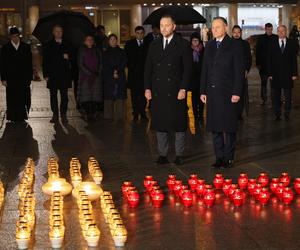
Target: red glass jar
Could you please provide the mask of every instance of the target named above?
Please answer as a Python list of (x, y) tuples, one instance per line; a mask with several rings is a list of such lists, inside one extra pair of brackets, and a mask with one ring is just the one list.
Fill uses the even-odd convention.
[(258, 183), (261, 184), (262, 187), (264, 187), (268, 186), (269, 182), (269, 178), (267, 174), (265, 173), (261, 173), (258, 178)]
[(155, 190), (155, 191), (152, 197), (152, 203), (153, 207), (154, 207), (158, 208), (161, 207), (164, 200), (164, 195), (162, 191), (163, 190)]
[(228, 196), (228, 192), (230, 187), (232, 183), (232, 179), (225, 179), (223, 185), (223, 193), (227, 196)]
[(278, 185), (280, 182), (279, 178), (272, 178), (272, 180), (270, 184), (270, 188), (272, 192), (272, 193), (276, 194), (276, 192)]
[(182, 193), (181, 198), (182, 202), (185, 207), (188, 207), (192, 206), (193, 200), (193, 195), (191, 191), (189, 190), (184, 190)]
[(131, 188), (133, 186), (132, 182), (126, 181), (127, 182), (123, 182), (123, 184), (121, 188), (122, 192), (124, 197), (127, 197), (127, 192), (130, 186)]
[(174, 186), (173, 190), (175, 195), (178, 196), (181, 189), (182, 183), (182, 181), (180, 180), (176, 180)]
[(218, 189), (222, 189), (224, 180), (222, 174), (216, 174), (214, 179), (213, 182), (215, 188)]
[(256, 179), (249, 179), (248, 184), (248, 191), (250, 195), (254, 195), (254, 190), (256, 186)]
[(212, 185), (210, 184), (206, 184), (204, 189), (203, 192), (203, 197), (208, 189), (213, 189)]
[(258, 182), (255, 186), (253, 193), (253, 197), (254, 196), (256, 200), (258, 200), (260, 192), (261, 192), (262, 188), (261, 184), (259, 183)]
[(240, 188), (241, 189), (243, 190), (247, 188), (248, 182), (248, 178), (247, 174), (243, 173), (241, 173), (238, 179), (238, 184)]
[(263, 205), (264, 205), (268, 204), (271, 195), (268, 189), (266, 188), (262, 188), (262, 189), (259, 194), (258, 199), (259, 202)]
[(169, 175), (168, 177), (167, 184), (169, 191), (172, 192), (175, 184), (176, 178), (176, 176), (174, 175)]
[(138, 192), (136, 191), (129, 191), (127, 195), (128, 202), (130, 207), (133, 208), (138, 206), (139, 202), (139, 197), (140, 199)]
[(239, 207), (240, 206), (243, 204), (244, 200), (244, 193), (241, 189), (237, 188), (236, 190), (235, 188), (234, 194), (233, 192), (232, 198), (234, 205), (235, 206)]
[(148, 175), (150, 176), (145, 176), (144, 181), (143, 183), (145, 188), (147, 189), (151, 184), (152, 179), (153, 181), (153, 176)]
[(282, 200), (285, 205), (290, 205), (294, 199), (294, 194), (291, 188), (287, 187), (285, 187), (282, 194)]
[(236, 184), (231, 184), (228, 191), (228, 196), (230, 200), (233, 200), (233, 195), (238, 188), (238, 185)]
[(196, 191), (197, 184), (198, 178), (196, 174), (192, 174), (191, 176), (190, 174), (190, 177), (188, 181), (188, 183), (190, 187), (191, 191)]
[(188, 185), (182, 185), (180, 190), (179, 193), (179, 197), (182, 197), (182, 195), (185, 190), (189, 190), (189, 189)]
[(203, 200), (206, 206), (209, 207), (213, 206), (215, 201), (215, 193), (213, 189), (207, 189), (204, 196), (203, 195)]
[(300, 178), (295, 178), (294, 183), (294, 188), (297, 194), (300, 194)]
[(284, 189), (284, 184), (283, 183), (279, 183), (276, 189), (276, 195), (281, 201), (283, 197), (282, 198)]
[(205, 180), (203, 179), (198, 179), (196, 189), (197, 195), (202, 196), (203, 194), (203, 192), (205, 188)]
[(286, 187), (290, 185), (290, 181), (291, 179), (288, 173), (284, 172), (285, 173), (282, 173), (280, 178), (280, 182), (284, 184), (285, 188)]
[(158, 186), (152, 186), (151, 189), (150, 196), (152, 200), (153, 198), (153, 197), (157, 190), (158, 192), (160, 189), (160, 187)]

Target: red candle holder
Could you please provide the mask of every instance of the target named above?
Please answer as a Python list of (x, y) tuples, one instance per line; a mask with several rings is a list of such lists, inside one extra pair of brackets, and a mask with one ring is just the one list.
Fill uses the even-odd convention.
[(150, 182), (154, 180), (153, 177), (154, 176), (147, 175), (149, 176), (145, 176), (144, 181), (143, 183), (145, 188), (147, 189), (152, 183)]
[(254, 190), (256, 186), (256, 179), (249, 179), (248, 184), (248, 190), (249, 194), (253, 196), (254, 194)]
[(247, 174), (243, 173), (241, 173), (238, 179), (238, 183), (239, 187), (243, 190), (247, 188), (248, 182), (248, 178)]
[(276, 189), (276, 195), (281, 201), (283, 197), (284, 185), (281, 181), (281, 183), (279, 183), (277, 188)]
[(204, 189), (203, 192), (203, 197), (208, 189), (213, 189), (212, 185), (210, 184), (206, 184)]
[(191, 176), (190, 174), (190, 177), (188, 181), (188, 183), (190, 187), (191, 191), (196, 191), (197, 184), (198, 178), (196, 174), (192, 174)]
[(262, 185), (259, 183), (258, 182), (255, 186), (253, 193), (253, 195), (257, 201), (259, 199), (259, 195), (262, 189)]
[(267, 174), (265, 173), (261, 173), (258, 178), (258, 183), (261, 184), (262, 187), (264, 187), (268, 186), (269, 182), (269, 178)]
[(297, 194), (300, 194), (300, 178), (296, 178), (294, 181), (294, 188)]
[(285, 188), (286, 187), (290, 185), (290, 181), (291, 179), (288, 173), (284, 172), (285, 173), (282, 173), (280, 178), (280, 182), (284, 184)]
[(173, 190), (175, 195), (178, 196), (181, 189), (182, 183), (182, 181), (180, 180), (176, 180), (174, 185)]
[(202, 196), (203, 194), (203, 192), (205, 188), (205, 180), (203, 179), (198, 179), (196, 189), (197, 195)]
[(239, 207), (240, 206), (244, 203), (244, 199), (245, 195), (243, 191), (241, 189), (237, 188), (232, 196), (232, 198), (234, 205), (235, 206)]
[(224, 181), (222, 174), (216, 174), (214, 180), (213, 179), (214, 187), (217, 189), (222, 189)]
[(129, 191), (127, 196), (128, 202), (130, 207), (133, 208), (137, 207), (139, 203), (139, 197), (140, 199), (138, 192), (136, 191)]
[(191, 191), (189, 190), (184, 190), (182, 193), (181, 198), (182, 202), (185, 207), (188, 207), (192, 206), (193, 200), (193, 195)]
[(188, 185), (182, 185), (180, 190), (179, 193), (179, 197), (182, 197), (182, 195), (185, 190), (189, 190), (189, 189)]
[(155, 190), (155, 191), (152, 197), (152, 203), (153, 207), (157, 208), (161, 207), (164, 199), (164, 195), (162, 191), (160, 190)]
[(268, 203), (270, 199), (271, 195), (268, 189), (266, 188), (262, 188), (262, 189), (259, 194), (258, 199), (259, 202), (263, 205), (269, 204)]
[(207, 189), (203, 198), (203, 200), (206, 206), (209, 207), (213, 206), (215, 201), (215, 193), (213, 189)]
[(231, 184), (228, 191), (228, 196), (230, 200), (233, 200), (233, 196), (235, 192), (238, 188), (237, 184)]
[(228, 192), (230, 187), (232, 183), (232, 179), (225, 179), (223, 185), (223, 193), (227, 196), (228, 196)]
[(133, 186), (132, 182), (126, 181), (127, 182), (123, 182), (123, 184), (121, 188), (122, 190), (123, 196), (126, 197), (127, 196), (127, 192), (130, 186), (131, 188)]
[(280, 182), (279, 178), (272, 178), (272, 180), (270, 184), (270, 188), (272, 192), (272, 193), (276, 194), (276, 192), (278, 185)]
[(168, 177), (167, 184), (169, 191), (172, 192), (175, 184), (176, 178), (176, 176), (174, 175), (169, 175)]
[(291, 188), (287, 187), (285, 187), (282, 194), (282, 200), (285, 205), (290, 205), (294, 199), (294, 194)]
[(160, 187), (158, 186), (153, 186), (151, 187), (150, 196), (152, 200), (153, 198), (153, 194), (154, 196), (155, 192), (160, 190)]

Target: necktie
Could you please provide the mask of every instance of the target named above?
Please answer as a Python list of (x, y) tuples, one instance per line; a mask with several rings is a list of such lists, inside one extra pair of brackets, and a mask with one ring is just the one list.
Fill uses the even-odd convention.
[(168, 45), (168, 39), (166, 39), (165, 44), (165, 48), (163, 49), (166, 49)]
[(285, 48), (284, 44), (284, 40), (281, 40), (281, 45), (280, 49), (281, 47), (281, 52), (283, 53)]
[(142, 46), (142, 41), (140, 40), (138, 40), (138, 45), (139, 47)]
[(221, 42), (221, 41), (216, 41), (217, 50), (220, 46)]

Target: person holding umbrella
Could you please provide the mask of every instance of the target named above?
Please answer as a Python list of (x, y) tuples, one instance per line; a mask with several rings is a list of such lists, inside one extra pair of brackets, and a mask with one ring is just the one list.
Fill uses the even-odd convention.
[(151, 112), (152, 116), (151, 123), (152, 127), (156, 132), (158, 144), (158, 150), (159, 156), (156, 163), (160, 165), (169, 163), (167, 156), (169, 147), (169, 133), (175, 133), (175, 141), (176, 157), (174, 162), (177, 166), (183, 164), (183, 155), (185, 147), (185, 135), (187, 128), (187, 107), (186, 94), (191, 80), (192, 62), (192, 54), (189, 42), (180, 37), (178, 34), (174, 33), (176, 26), (174, 18), (170, 15), (163, 15), (160, 20), (160, 29), (163, 37), (154, 40), (150, 45), (146, 61), (144, 79), (145, 96), (148, 101), (151, 101)]
[(212, 23), (212, 31), (214, 39), (209, 41), (205, 48), (204, 57), (201, 75), (200, 96), (202, 102), (207, 104), (207, 130), (212, 132), (214, 148), (216, 157), (216, 161), (212, 166), (216, 168), (224, 167), (229, 168), (233, 166), (234, 155), (235, 151), (236, 133), (238, 125), (238, 103), (240, 100), (245, 80), (245, 68), (242, 44), (238, 41), (231, 38), (227, 35), (227, 22), (225, 18), (221, 17), (215, 17)]
[[(67, 122), (68, 94), (68, 88), (72, 88), (71, 75), (71, 71), (70, 50), (68, 46), (63, 39), (63, 28), (58, 25), (54, 25), (52, 32), (54, 38), (44, 45), (43, 50), (43, 72), (44, 78), (47, 83), (47, 87), (50, 91), (50, 99), (51, 109), (53, 113), (52, 119), (49, 121), (52, 123), (58, 122), (59, 116), (59, 112), (61, 116), (62, 122)], [(60, 111), (58, 105), (58, 100), (57, 96), (59, 90), (61, 98)]]
[(31, 101), (30, 90), (30, 86), (33, 76), (32, 55), (30, 46), (24, 43), (20, 39), (20, 33), (17, 27), (13, 27), (9, 30), (10, 38), (10, 42), (3, 46), (1, 53), (0, 61), (1, 69), (1, 79), (2, 83), (6, 88), (7, 117), (7, 120), (14, 122), (23, 122), (28, 118), (28, 114), (30, 107)]

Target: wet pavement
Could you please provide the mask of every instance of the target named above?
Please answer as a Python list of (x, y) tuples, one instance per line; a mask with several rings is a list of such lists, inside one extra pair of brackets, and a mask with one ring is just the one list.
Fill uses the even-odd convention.
[[(49, 95), (44, 82), (34, 82), (32, 86), (32, 108), (27, 125), (16, 125), (5, 122), (5, 88), (0, 86), (0, 173), (6, 189), (5, 200), (1, 215), (0, 232), (1, 249), (16, 249), (15, 234), (15, 225), (18, 214), (18, 200), (17, 189), (26, 158), (31, 156), (36, 164), (35, 194), (37, 198), (36, 213), (37, 220), (30, 249), (50, 249), (50, 242), (48, 238), (48, 224), (49, 198), (42, 193), (41, 187), (47, 180), (47, 161), (50, 156), (57, 156), (60, 161), (60, 174), (69, 180), (69, 161), (71, 157), (79, 157), (83, 166), (84, 180), (90, 180), (86, 164), (89, 156), (94, 155), (100, 163), (104, 174), (103, 186), (105, 190), (111, 191), (128, 231), (128, 241), (124, 249), (152, 250), (173, 249), (300, 249), (300, 197), (297, 197), (291, 206), (285, 206), (281, 202), (263, 207), (249, 198), (244, 206), (236, 208), (221, 195), (214, 207), (208, 208), (196, 202), (191, 208), (184, 208), (179, 201), (168, 196), (162, 208), (153, 208), (143, 194), (143, 179), (145, 175), (152, 175), (167, 192), (166, 181), (168, 174), (176, 174), (177, 178), (186, 182), (190, 174), (194, 173), (211, 183), (216, 171), (236, 181), (241, 172), (246, 172), (251, 177), (257, 177), (259, 173), (266, 172), (271, 177), (279, 176), (283, 171), (288, 172), (293, 178), (300, 177), (300, 132), (300, 90), (298, 81), (294, 92), (294, 102), (290, 121), (274, 122), (270, 106), (260, 106), (258, 73), (254, 68), (250, 76), (250, 115), (241, 123), (239, 132), (235, 167), (231, 169), (214, 170), (210, 166), (214, 159), (211, 136), (204, 132), (204, 128), (198, 124), (188, 133), (185, 164), (179, 167), (172, 164), (157, 167), (154, 162), (157, 156), (155, 135), (149, 128), (149, 124), (140, 122), (134, 125), (131, 121), (130, 107), (128, 113), (128, 121), (124, 123), (112, 123), (102, 119), (92, 123), (86, 123), (75, 109), (73, 95), (70, 89), (69, 124), (49, 124), (51, 116), (49, 101)], [(68, 196), (65, 200), (65, 214), (66, 233), (63, 249), (89, 249), (82, 236), (79, 223), (77, 206), (72, 197)], [(124, 180), (132, 180), (142, 196), (140, 204), (136, 209), (129, 208), (127, 203), (123, 201), (120, 188)], [(116, 249), (100, 210), (99, 203), (95, 203), (94, 207), (101, 235), (98, 249)], [(174, 156), (174, 147), (172, 147), (169, 157), (171, 161)]]

